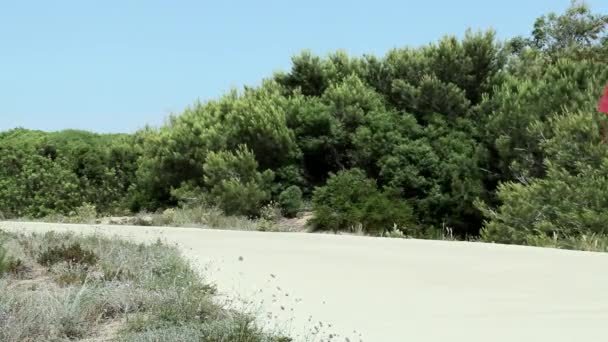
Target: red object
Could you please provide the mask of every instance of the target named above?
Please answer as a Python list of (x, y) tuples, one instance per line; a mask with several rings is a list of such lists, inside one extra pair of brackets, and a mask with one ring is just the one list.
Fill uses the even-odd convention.
[(604, 92), (604, 94), (601, 100), (598, 108), (599, 112), (605, 113), (608, 114), (608, 86), (607, 86)]

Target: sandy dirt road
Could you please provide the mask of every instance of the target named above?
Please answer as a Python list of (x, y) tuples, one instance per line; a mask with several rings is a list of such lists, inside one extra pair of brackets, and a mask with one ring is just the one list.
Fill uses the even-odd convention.
[(221, 292), (232, 298), (248, 298), (254, 301), (251, 305), (263, 318), (267, 315), (299, 340), (326, 340), (331, 333), (334, 341), (519, 341), (608, 341), (608, 254), (591, 253), (473, 243), (389, 239), (297, 233), (268, 233), (176, 228), (75, 225), (0, 222), (0, 230), (43, 232), (49, 230), (115, 235), (143, 242), (161, 239), (178, 244), (189, 259), (216, 284)]

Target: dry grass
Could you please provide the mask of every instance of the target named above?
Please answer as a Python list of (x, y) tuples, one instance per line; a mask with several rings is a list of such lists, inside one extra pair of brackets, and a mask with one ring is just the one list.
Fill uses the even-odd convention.
[[(200, 206), (190, 206), (192, 207), (170, 208), (158, 213), (140, 213), (133, 217), (107, 218), (98, 219), (96, 223), (107, 224), (138, 225), (147, 226), (161, 226), (222, 229), (227, 230), (254, 231), (283, 232), (299, 232), (307, 230), (306, 221), (311, 216), (304, 213), (298, 217), (291, 219), (281, 217), (278, 209), (269, 205), (262, 210), (262, 216), (258, 218), (251, 218), (239, 216), (227, 216), (219, 208)], [(82, 223), (89, 223), (85, 219)]]
[(533, 246), (553, 248), (598, 252), (608, 252), (608, 236), (596, 234), (584, 234), (579, 236), (567, 236), (563, 237), (543, 235), (532, 235), (527, 238), (527, 244)]
[(140, 214), (139, 217), (148, 217), (152, 219), (151, 224), (161, 226), (203, 227), (209, 227), (221, 229), (231, 229), (251, 231), (259, 230), (259, 220), (250, 219), (245, 217), (235, 216), (227, 216), (218, 208), (199, 206), (177, 208), (165, 209), (162, 213), (150, 214)]
[(270, 206), (264, 208), (262, 218), (251, 218), (240, 216), (227, 216), (219, 208), (202, 206), (190, 206), (167, 209), (161, 212), (153, 213), (142, 212), (132, 216), (108, 217), (97, 217), (94, 207), (85, 204), (76, 210), (70, 216), (56, 215), (49, 216), (39, 219), (21, 218), (20, 221), (31, 221), (63, 223), (103, 224), (126, 225), (155, 226), (189, 227), (194, 228), (211, 228), (229, 230), (282, 232), (297, 231), (303, 231), (307, 229), (305, 220), (301, 218), (287, 219), (281, 217), (278, 208)]
[[(176, 248), (159, 242), (149, 245), (138, 244), (95, 236), (84, 237), (71, 234), (11, 235), (3, 233), (9, 256), (22, 261), (23, 267), (21, 273), (4, 273), (0, 280), (0, 341), (66, 341), (70, 340), (93, 341), (111, 340), (120, 341), (290, 341), (263, 332), (249, 315), (225, 309), (214, 300), (215, 290), (205, 282), (180, 255)], [(96, 257), (83, 264), (77, 254), (91, 253)], [(38, 262), (45, 253), (54, 257), (44, 267)], [(67, 250), (69, 257), (63, 260), (61, 256)], [(79, 245), (81, 250), (68, 247)]]

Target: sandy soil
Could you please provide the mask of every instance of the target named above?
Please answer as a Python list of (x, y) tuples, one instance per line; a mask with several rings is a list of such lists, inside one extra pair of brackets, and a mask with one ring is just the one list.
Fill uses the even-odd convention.
[(608, 254), (593, 253), (460, 242), (425, 241), (298, 233), (265, 233), (178, 228), (72, 225), (1, 222), (0, 229), (15, 231), (39, 231), (52, 230), (117, 235), (139, 241), (153, 241), (159, 238), (179, 245), (190, 260), (215, 282), (227, 298), (247, 298), (253, 302), (234, 301), (247, 306), (302, 339), (325, 340), (332, 334), (332, 341), (530, 341), (604, 341), (608, 325)]

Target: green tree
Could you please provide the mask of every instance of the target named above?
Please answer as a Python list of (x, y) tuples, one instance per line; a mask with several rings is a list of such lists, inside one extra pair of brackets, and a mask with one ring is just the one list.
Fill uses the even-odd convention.
[[(530, 132), (532, 125), (538, 122), (546, 122), (554, 116), (577, 110), (594, 111), (603, 86), (608, 79), (608, 70), (604, 65), (593, 62), (562, 59), (553, 64), (543, 65), (539, 59), (533, 63), (536, 68), (528, 68), (528, 74), (520, 76), (508, 76), (492, 97), (482, 104), (487, 112), (485, 135), (494, 157), (491, 166), (502, 181), (526, 177), (542, 177), (545, 171), (543, 162), (544, 156), (538, 144), (538, 134)], [(546, 129), (545, 136), (549, 137), (550, 131)]]
[(326, 65), (320, 57), (312, 55), (311, 51), (304, 51), (299, 55), (292, 57), (292, 67), (290, 73), (279, 73), (275, 75), (275, 80), (280, 84), (290, 91), (298, 91), (307, 96), (320, 96), (325, 90), (329, 84), (329, 80), (327, 74)]
[(560, 56), (567, 55), (585, 58), (590, 58), (598, 57), (605, 62), (608, 62), (606, 55), (608, 44), (608, 15), (592, 13), (590, 8), (585, 2), (581, 1), (573, 0), (570, 7), (561, 15), (554, 13), (542, 16), (535, 21), (534, 28), (530, 41), (530, 45), (542, 51), (555, 58)]
[(348, 168), (353, 164), (354, 146), (354, 141), (357, 130), (365, 125), (369, 115), (386, 111), (384, 98), (352, 73), (339, 83), (331, 84), (320, 98), (308, 98), (296, 95), (291, 98), (291, 109), (288, 115), (287, 124), (293, 131), (302, 154), (305, 175), (311, 184), (316, 185), (322, 184), (326, 180), (329, 173)]
[[(175, 204), (171, 197), (171, 189), (179, 187), (182, 183), (187, 182), (199, 187), (204, 187), (203, 166), (209, 153), (226, 150), (235, 152), (241, 144), (247, 145), (262, 169), (278, 169), (292, 165), (298, 165), (301, 153), (296, 143), (294, 133), (287, 125), (287, 112), (291, 107), (290, 100), (282, 95), (280, 87), (275, 82), (267, 82), (257, 89), (246, 88), (242, 94), (233, 91), (217, 101), (210, 101), (204, 104), (198, 103), (188, 109), (180, 116), (172, 117), (167, 125), (161, 128), (158, 132), (150, 131), (142, 133), (144, 154), (138, 172), (138, 185), (134, 193), (139, 206), (155, 209), (162, 206)], [(284, 170), (281, 175), (297, 176)], [(279, 179), (285, 183), (291, 180)]]
[(608, 218), (605, 209), (608, 204), (608, 153), (599, 133), (598, 117), (588, 113), (581, 113), (561, 115), (550, 120), (549, 127), (552, 132), (552, 138), (542, 138), (541, 146), (546, 156), (544, 163), (548, 173), (542, 178), (523, 179), (519, 182), (508, 182), (500, 185), (497, 194), (501, 204), (495, 209), (483, 203), (478, 203), (487, 219), (481, 235), (485, 241), (524, 244), (528, 243), (538, 236), (562, 238), (590, 234), (608, 234), (608, 230), (605, 223)]
[(451, 227), (459, 235), (477, 235), (482, 221), (480, 215), (473, 203), (477, 197), (485, 197), (480, 166), (484, 160), (485, 149), (470, 137), (471, 133), (466, 120), (460, 123), (461, 128), (449, 126), (441, 116), (435, 116), (429, 125), (425, 127), (420, 138), (414, 139), (404, 139), (398, 144), (379, 161), (380, 173), (379, 179), (382, 183), (398, 190), (404, 198), (410, 199), (421, 222), (428, 227), (438, 228), (445, 225)]

